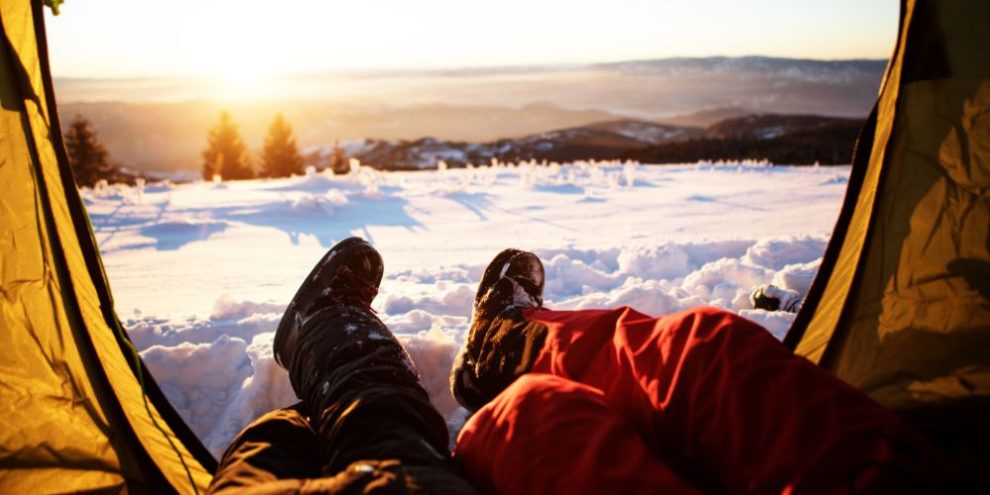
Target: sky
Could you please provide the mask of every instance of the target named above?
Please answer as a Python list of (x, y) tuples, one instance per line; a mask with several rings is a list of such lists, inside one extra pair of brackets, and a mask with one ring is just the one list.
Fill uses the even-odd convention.
[(175, 77), (202, 76), (249, 80), (272, 76), (372, 70), (403, 70), (555, 64), (574, 64), (681, 56), (758, 55), (822, 59), (887, 58), (896, 38), (898, 2), (891, 0), (766, 0), (755, 2), (732, 0), (503, 0), (485, 3), (468, 0), (376, 0), (372, 1), (298, 0), (287, 2), (244, 0), (67, 0), (59, 16), (46, 16), (53, 72), (56, 77)]

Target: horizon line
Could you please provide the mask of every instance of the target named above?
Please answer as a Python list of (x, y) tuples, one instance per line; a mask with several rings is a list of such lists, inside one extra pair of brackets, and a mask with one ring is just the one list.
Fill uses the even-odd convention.
[[(653, 62), (722, 59), (765, 59), (807, 62), (841, 63), (846, 62), (889, 62), (889, 57), (816, 58), (806, 57), (778, 56), (759, 54), (741, 55), (671, 56), (665, 57), (618, 59), (581, 62), (559, 62), (486, 65), (443, 66), (416, 68), (386, 67), (373, 68), (327, 69), (308, 71), (295, 71), (271, 74), (268, 79), (319, 77), (365, 77), (395, 75), (472, 75), (467, 73), (502, 72), (530, 70), (543, 70), (547, 71), (589, 68), (612, 65)], [(214, 74), (161, 74), (104, 76), (90, 75), (52, 75), (57, 80), (124, 81), (157, 80), (217, 80), (225, 77)]]

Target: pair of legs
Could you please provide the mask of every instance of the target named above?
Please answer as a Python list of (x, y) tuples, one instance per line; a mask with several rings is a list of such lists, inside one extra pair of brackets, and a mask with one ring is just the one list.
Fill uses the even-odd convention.
[[(758, 326), (729, 313), (705, 309), (657, 319), (626, 309), (594, 311), (555, 312), (542, 309), (543, 267), (536, 256), (509, 249), (496, 256), (480, 282), (471, 329), (452, 375), (452, 391), (461, 403), (477, 412), (460, 433), (456, 456), (472, 482), (492, 493), (693, 493), (697, 491), (739, 493), (827, 493), (928, 488), (911, 484), (913, 472), (925, 458), (925, 446), (890, 413), (805, 360), (795, 357)], [(301, 405), (267, 415), (241, 433), (224, 456), (212, 490), (239, 489), (342, 493), (474, 493), (473, 489), (446, 451), (447, 433), (443, 420), (431, 404), (398, 342), (368, 307), (381, 279), (381, 257), (364, 241), (349, 239), (335, 246), (316, 267), (289, 306), (276, 334), (275, 357), (288, 371)]]

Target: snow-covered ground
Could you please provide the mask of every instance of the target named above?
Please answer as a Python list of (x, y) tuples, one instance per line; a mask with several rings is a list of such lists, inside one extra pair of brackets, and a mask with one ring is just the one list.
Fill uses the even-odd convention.
[(365, 168), (342, 178), (313, 173), (292, 179), (101, 188), (83, 191), (122, 320), (165, 393), (205, 443), (217, 456), (244, 425), (260, 414), (295, 401), (285, 373), (272, 361), (272, 335), (283, 309), (310, 268), (332, 244), (353, 234), (366, 238), (382, 252), (387, 272), (374, 308), (408, 348), (435, 403), (455, 429), (465, 417), (446, 389), (452, 359), (466, 332), (475, 285), (488, 261), (504, 247), (535, 250), (547, 268), (546, 302), (553, 308), (585, 308), (630, 305), (655, 316), (707, 303), (733, 310), (763, 324), (781, 338), (794, 316), (749, 309), (748, 294), (758, 284), (769, 282), (804, 293), (817, 269), (846, 187), (849, 167), (785, 167), (746, 163), (658, 166), (576, 163), (544, 166), (528, 165), (384, 174)]

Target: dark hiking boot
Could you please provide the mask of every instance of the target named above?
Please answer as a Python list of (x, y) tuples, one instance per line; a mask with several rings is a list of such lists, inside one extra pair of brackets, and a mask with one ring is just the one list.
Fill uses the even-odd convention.
[(347, 306), (361, 308), (371, 311), (370, 305), (377, 293), (383, 274), (383, 261), (377, 250), (364, 240), (356, 237), (351, 237), (336, 244), (327, 252), (308, 275), (287, 307), (276, 331), (273, 346), (275, 360), (286, 369), (292, 369), (291, 360), (299, 339), (299, 334), (304, 324), (316, 311), (329, 306)]
[(802, 299), (798, 293), (794, 291), (777, 287), (773, 285), (765, 284), (754, 289), (750, 296), (750, 301), (754, 309), (760, 309), (768, 311), (784, 311), (792, 313), (796, 313), (800, 308)]
[(324, 256), (308, 276), (287, 308), (275, 334), (274, 353), (279, 363), (287, 369), (289, 380), (315, 433), (320, 472), (330, 485), (318, 485), (334, 493), (477, 493), (459, 473), (448, 452), (449, 433), (443, 417), (433, 406), (406, 349), (369, 306), (377, 293), (383, 270), (381, 255), (365, 241), (352, 237), (337, 244)]
[[(542, 263), (535, 254), (515, 249), (506, 249), (501, 252), (490, 262), (483, 275), (476, 294), (474, 308), (476, 312), (483, 305), (485, 311), (502, 311), (513, 306), (522, 308), (529, 307), (540, 307), (543, 303), (543, 292), (545, 281), (545, 272)], [(502, 285), (496, 290), (495, 286), (502, 280)]]
[(490, 400), (519, 376), (528, 371), (542, 346), (546, 333), (546, 326), (528, 321), (522, 316), (525, 308), (542, 307), (545, 273), (542, 263), (535, 254), (514, 249), (507, 249), (498, 254), (485, 270), (476, 295), (471, 325), (463, 346), (455, 361), (451, 377), (451, 390), (458, 402), (470, 409), (477, 409)]

